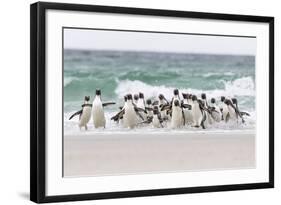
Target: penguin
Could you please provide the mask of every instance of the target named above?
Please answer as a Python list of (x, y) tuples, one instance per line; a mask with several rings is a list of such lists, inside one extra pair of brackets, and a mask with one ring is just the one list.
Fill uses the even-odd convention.
[(139, 96), (138, 94), (134, 94), (134, 102), (133, 100), (134, 104), (138, 105), (136, 104), (138, 104)]
[(104, 111), (103, 107), (110, 105), (115, 104), (115, 102), (110, 102), (102, 103), (101, 96), (101, 91), (102, 90), (98, 89), (96, 90), (96, 94), (92, 104), (92, 109), (93, 123), (95, 128), (103, 127), (105, 128), (106, 121), (104, 113)]
[(180, 102), (179, 91), (178, 89), (174, 89), (173, 94), (174, 92), (174, 95), (171, 101), (171, 105), (173, 105), (173, 101), (176, 99), (178, 99)]
[(137, 102), (136, 104), (139, 109), (140, 108), (145, 109), (145, 105), (144, 94), (140, 92), (138, 96), (139, 98), (138, 104)]
[(188, 109), (184, 108), (185, 122), (187, 124), (192, 124), (193, 120), (192, 111), (192, 107), (191, 103), (193, 102), (189, 99), (190, 94), (186, 93), (182, 93), (183, 99), (183, 104), (187, 104), (191, 105), (191, 107), (191, 109)]
[(159, 102), (158, 106), (160, 110), (161, 117), (164, 119), (169, 119), (170, 116), (165, 109), (166, 106), (170, 107), (170, 103), (165, 97), (163, 94), (159, 94), (158, 99), (159, 97)]
[(225, 99), (225, 101), (224, 102), (227, 108), (226, 109), (225, 107), (223, 111), (224, 117), (225, 122), (228, 122), (230, 120), (237, 120), (238, 123), (238, 116), (241, 116), (242, 121), (244, 124), (244, 120), (243, 118), (233, 104), (231, 99)]
[(158, 106), (154, 106), (153, 109), (153, 113), (152, 117), (148, 117), (147, 120), (144, 121), (138, 124), (152, 124), (152, 126), (156, 128), (161, 128), (159, 127), (163, 128), (164, 127), (162, 123), (165, 121), (161, 118), (161, 114), (160, 114)]
[(153, 127), (157, 128), (161, 128), (159, 127), (163, 128), (163, 124), (161, 123), (163, 123), (163, 119), (161, 117), (161, 113), (160, 115), (159, 109), (156, 105), (153, 110), (153, 114), (152, 123)]
[(207, 98), (205, 93), (202, 93), (201, 96), (202, 101), (204, 106), (207, 108), (208, 107)]
[(223, 109), (225, 97), (223, 96), (221, 96), (219, 107), (222, 113), (223, 113)]
[[(202, 93), (201, 96), (202, 101), (203, 105), (207, 110), (209, 106), (208, 107), (207, 97), (205, 93)], [(206, 119), (207, 117), (206, 122), (211, 125), (212, 123), (213, 125), (213, 119), (210, 112), (206, 112)]]
[(185, 125), (185, 118), (183, 108), (181, 107), (180, 100), (178, 98), (174, 98), (172, 101), (172, 111), (171, 124), (171, 128), (177, 128), (181, 127)]
[(193, 122), (193, 127), (195, 127), (199, 128), (201, 126), (204, 130), (206, 127), (205, 128), (206, 115), (206, 111), (205, 113), (203, 103), (202, 101), (197, 99), (197, 96), (193, 95), (192, 98), (193, 103), (192, 106)]
[(127, 96), (127, 102), (125, 106), (124, 107), (123, 121), (123, 125), (124, 127), (133, 129), (138, 123), (138, 117), (139, 117), (143, 120), (144, 120), (139, 111), (142, 111), (142, 109), (136, 107), (132, 100), (132, 96), (133, 95), (129, 94)]
[(140, 112), (140, 113), (145, 120), (147, 119), (147, 115), (146, 111), (145, 106), (144, 94), (140, 92), (138, 96), (139, 98), (138, 102), (136, 104), (137, 108), (139, 108), (143, 110), (144, 110), (144, 112)]
[(147, 99), (146, 101), (146, 105), (145, 109), (147, 113), (147, 118), (152, 118), (153, 114), (153, 110), (152, 103), (151, 99)]
[(240, 111), (238, 107), (238, 100), (236, 98), (232, 98), (232, 100), (233, 104), (238, 111), (241, 115), (241, 117), (245, 115), (247, 116), (251, 116), (250, 115), (248, 112)]
[(222, 120), (226, 121), (225, 120), (226, 116), (228, 112), (228, 108), (224, 101), (225, 101), (226, 97), (225, 99), (225, 96), (221, 96), (221, 98), (219, 106), (220, 110), (222, 114)]
[(209, 106), (209, 110), (211, 111), (211, 117), (215, 120), (213, 121), (220, 122), (222, 119), (222, 114), (219, 107), (216, 104), (216, 102), (215, 98), (211, 98), (211, 102)]
[(81, 131), (82, 126), (83, 127), (85, 127), (85, 130), (89, 130), (88, 129), (87, 125), (90, 120), (91, 116), (92, 103), (91, 105), (90, 102), (90, 96), (85, 96), (84, 99), (84, 104), (82, 105), (82, 109), (73, 114), (69, 119), (70, 121), (74, 116), (79, 115), (79, 123), (78, 125)]

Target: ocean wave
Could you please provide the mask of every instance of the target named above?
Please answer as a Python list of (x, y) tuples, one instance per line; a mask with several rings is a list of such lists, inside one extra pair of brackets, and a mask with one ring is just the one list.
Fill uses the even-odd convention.
[(231, 72), (219, 73), (215, 72), (211, 72), (209, 73), (205, 73), (201, 75), (205, 78), (213, 77), (222, 76), (233, 76), (236, 74)]
[(78, 78), (74, 77), (64, 77), (64, 87), (65, 87), (69, 85), (74, 81), (80, 80)]
[[(224, 84), (224, 89), (202, 90), (190, 88), (179, 88), (180, 92), (191, 93), (196, 95), (200, 95), (203, 92), (207, 94), (208, 96), (216, 98), (222, 96), (255, 96), (255, 87), (254, 80), (250, 77), (243, 77), (232, 81), (222, 81)], [(129, 93), (135, 93), (142, 92), (148, 97), (156, 98), (160, 93), (164, 95), (168, 98), (173, 98), (173, 91), (176, 87), (170, 87), (163, 85), (157, 86), (148, 84), (138, 80), (123, 80), (118, 82), (118, 86), (115, 90), (115, 94), (120, 98)]]

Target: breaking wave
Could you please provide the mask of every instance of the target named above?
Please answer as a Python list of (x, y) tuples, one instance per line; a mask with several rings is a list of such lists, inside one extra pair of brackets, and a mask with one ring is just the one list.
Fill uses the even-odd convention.
[[(224, 89), (203, 90), (188, 88), (179, 88), (181, 92), (191, 93), (196, 95), (200, 95), (203, 92), (212, 97), (216, 98), (222, 96), (255, 96), (255, 85), (254, 80), (250, 77), (244, 77), (231, 81), (223, 81), (224, 85)], [(164, 94), (168, 98), (172, 98), (173, 94), (173, 90), (176, 87), (169, 87), (164, 85), (158, 86), (148, 84), (138, 80), (130, 81), (132, 80), (124, 80), (119, 82), (117, 87), (115, 90), (115, 94), (120, 98), (121, 98), (128, 93), (133, 93), (142, 92), (148, 97), (157, 97), (160, 93)]]

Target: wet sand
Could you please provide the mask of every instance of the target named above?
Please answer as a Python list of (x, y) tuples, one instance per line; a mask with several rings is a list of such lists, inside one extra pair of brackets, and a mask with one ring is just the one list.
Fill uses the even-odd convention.
[(133, 174), (168, 172), (191, 171), (209, 170), (232, 169), (255, 168), (255, 135), (253, 131), (244, 132), (212, 133), (155, 133), (151, 134), (139, 133), (120, 133), (110, 134), (96, 133), (84, 135), (82, 134), (66, 135), (64, 138), (64, 177), (79, 176), (93, 176), (110, 175)]

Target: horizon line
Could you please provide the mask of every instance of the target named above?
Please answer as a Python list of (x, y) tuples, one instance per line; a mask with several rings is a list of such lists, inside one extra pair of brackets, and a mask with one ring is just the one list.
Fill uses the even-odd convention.
[(216, 53), (209, 53), (189, 52), (191, 51), (185, 52), (168, 51), (164, 51), (146, 50), (133, 50), (123, 49), (125, 50), (119, 49), (121, 50), (115, 49), (102, 49), (84, 48), (63, 48), (63, 50), (68, 50), (85, 51), (107, 51), (124, 52), (146, 53), (160, 53), (183, 54), (189, 54), (206, 55), (214, 55), (231, 56), (246, 56), (255, 57), (256, 55), (246, 54), (228, 53), (230, 54)]

